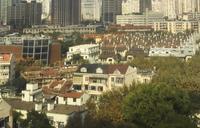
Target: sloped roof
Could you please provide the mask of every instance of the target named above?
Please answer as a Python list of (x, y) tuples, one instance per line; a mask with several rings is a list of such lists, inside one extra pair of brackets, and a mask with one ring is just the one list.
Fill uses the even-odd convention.
[(129, 65), (125, 64), (109, 64), (111, 65), (107, 64), (84, 64), (80, 66), (77, 72), (81, 72), (81, 68), (85, 68), (87, 69), (87, 73), (96, 73), (96, 69), (99, 68), (101, 68), (103, 70), (103, 74), (113, 74), (114, 72), (114, 71), (118, 70), (121, 74), (125, 74), (127, 72)]

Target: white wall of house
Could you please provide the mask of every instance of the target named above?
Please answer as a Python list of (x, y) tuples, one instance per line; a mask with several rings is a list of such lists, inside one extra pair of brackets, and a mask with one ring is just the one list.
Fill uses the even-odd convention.
[(31, 102), (33, 102), (34, 98), (33, 100), (33, 96), (32, 96), (30, 91), (28, 90), (23, 90), (22, 93), (22, 101)]
[(16, 110), (14, 111), (21, 113), (22, 114), (21, 118), (23, 119), (27, 119), (27, 112), (28, 114), (27, 110), (14, 109)]
[(31, 102), (35, 101), (34, 100), (34, 98), (35, 98), (42, 93), (42, 89), (40, 89), (38, 88), (38, 84), (34, 84), (28, 83), (26, 86), (26, 90), (23, 90), (22, 93), (22, 101)]
[(57, 101), (58, 99), (58, 104), (66, 104), (66, 101), (64, 97), (58, 96), (57, 99), (58, 97)]
[(59, 128), (59, 124), (60, 125), (66, 126), (67, 124), (67, 120), (68, 122), (69, 115), (64, 114), (60, 114), (52, 113), (47, 112), (46, 114), (48, 118), (52, 121), (53, 121), (53, 124), (55, 128)]

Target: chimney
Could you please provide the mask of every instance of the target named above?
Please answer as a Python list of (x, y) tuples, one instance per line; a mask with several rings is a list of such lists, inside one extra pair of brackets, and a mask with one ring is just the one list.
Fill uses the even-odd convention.
[(47, 106), (47, 110), (50, 111), (54, 109), (54, 103), (48, 103)]
[(35, 106), (35, 111), (41, 111), (42, 109), (42, 103), (36, 103)]

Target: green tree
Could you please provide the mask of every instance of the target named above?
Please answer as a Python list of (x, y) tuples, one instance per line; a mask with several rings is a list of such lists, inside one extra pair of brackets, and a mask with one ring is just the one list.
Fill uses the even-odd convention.
[[(108, 127), (108, 128), (121, 126), (125, 124), (124, 122), (124, 118), (122, 110), (122, 102), (127, 94), (132, 90), (134, 90), (134, 86), (129, 87), (125, 87), (116, 89), (114, 89), (111, 91), (105, 93), (99, 97), (98, 102), (95, 101), (97, 100), (91, 99), (87, 104), (88, 110), (88, 114), (86, 117), (86, 123), (89, 119), (89, 121), (97, 122), (94, 124), (98, 124), (99, 127)], [(87, 123), (85, 124), (89, 124), (91, 123)]]
[(28, 111), (27, 117), (26, 121), (25, 119), (22, 125), (23, 127), (28, 128), (53, 128), (50, 124), (50, 122), (47, 117), (46, 114), (42, 113), (37, 113), (39, 112), (33, 110), (29, 112)]
[[(183, 122), (187, 122), (187, 126), (191, 128), (196, 128), (196, 124), (194, 123), (192, 118), (190, 118), (191, 111), (190, 104), (191, 106), (189, 95), (175, 87), (166, 85), (164, 84), (150, 84), (148, 85), (142, 85), (137, 87), (134, 91), (130, 92), (126, 98), (125, 98), (123, 106), (123, 113), (125, 117), (125, 119), (129, 121), (142, 127), (149, 128), (165, 128), (169, 127), (174, 128), (185, 128), (185, 126)], [(175, 121), (172, 119), (176, 119)]]

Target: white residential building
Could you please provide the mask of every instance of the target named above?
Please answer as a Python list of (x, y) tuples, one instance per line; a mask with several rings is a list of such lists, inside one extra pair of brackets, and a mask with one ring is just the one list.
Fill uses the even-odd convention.
[(140, 1), (138, 0), (123, 0), (122, 3), (122, 15), (135, 13), (139, 13), (140, 11), (140, 3), (139, 5)]
[[(61, 128), (66, 126), (68, 122), (68, 118), (69, 118), (75, 114), (76, 113), (83, 112), (84, 110), (85, 109), (79, 106), (74, 106), (60, 105), (51, 103), (47, 103), (45, 109), (43, 107), (45, 104), (37, 102), (29, 102), (23, 101), (19, 99), (5, 99), (7, 103), (11, 106), (12, 106), (13, 110), (21, 113), (22, 115), (21, 119), (27, 119), (27, 113), (30, 111), (34, 110), (40, 112), (45, 112), (52, 125), (56, 128)], [(1, 114), (0, 116), (1, 118)]]
[(81, 106), (85, 104), (86, 104), (86, 103), (90, 97), (89, 95), (85, 93), (75, 92), (71, 91), (73, 92), (68, 92), (64, 94), (59, 94), (61, 95), (57, 96), (57, 100), (58, 104), (63, 104), (77, 106)]
[(67, 52), (67, 60), (71, 60), (73, 56), (73, 55), (77, 54), (81, 54), (79, 55), (82, 56), (84, 60), (89, 60), (89, 62), (93, 63), (97, 61), (98, 60), (99, 50), (99, 45), (97, 44), (82, 44), (84, 45), (80, 45), (69, 47), (69, 52)]
[(39, 98), (42, 94), (42, 89), (38, 87), (38, 84), (28, 83), (26, 86), (26, 90), (23, 90), (22, 93), (22, 101), (31, 102), (36, 101), (38, 97)]
[(183, 32), (187, 30), (193, 30), (197, 32), (200, 32), (200, 22), (195, 20), (191, 20), (193, 21), (166, 21), (158, 22), (154, 22), (154, 26), (153, 27), (155, 31), (165, 31), (174, 33)]
[(153, 26), (154, 22), (159, 22), (164, 21), (164, 17), (163, 19), (164, 15), (162, 13), (152, 12), (147, 12), (143, 14), (138, 14), (122, 15), (117, 15), (116, 19), (116, 23), (121, 25), (132, 24), (136, 26)]
[(101, 17), (102, 1), (103, 0), (81, 0), (81, 15), (82, 21), (90, 20), (91, 21), (100, 21)]
[(11, 83), (12, 81), (15, 77), (15, 73), (14, 69), (15, 67), (15, 63), (13, 54), (9, 53), (0, 53), (0, 85), (3, 85), (10, 81)]
[[(110, 64), (111, 65), (93, 64), (85, 64), (81, 66), (80, 66), (79, 70), (75, 73), (74, 72), (73, 82), (73, 86), (74, 90), (81, 91), (85, 92), (92, 95), (99, 95), (105, 92), (115, 88), (126, 86), (130, 86), (134, 81), (137, 83), (143, 83), (143, 81), (148, 82), (148, 79), (144, 81), (141, 75), (138, 75), (138, 71), (137, 68), (134, 68), (128, 65), (121, 65), (123, 64), (118, 65), (114, 65)], [(152, 74), (151, 76), (148, 77), (152, 77)]]

